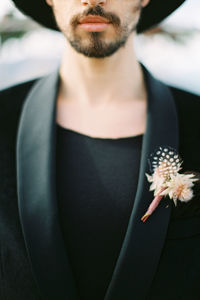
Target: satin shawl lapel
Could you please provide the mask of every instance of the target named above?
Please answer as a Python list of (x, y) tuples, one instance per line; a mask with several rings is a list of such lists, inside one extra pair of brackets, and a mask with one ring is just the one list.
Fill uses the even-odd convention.
[(19, 210), (23, 232), (33, 271), (37, 283), (44, 299), (53, 299), (68, 300), (76, 299), (76, 293), (73, 280), (68, 261), (59, 225), (58, 212), (57, 208), (55, 178), (55, 152), (56, 138), (55, 131), (56, 95), (58, 80), (58, 72), (55, 73), (38, 81), (31, 91), (24, 105), (21, 116), (17, 139), (17, 172), (18, 198)]
[(140, 220), (146, 211), (150, 203), (153, 199), (153, 193), (149, 193), (149, 184), (145, 176), (145, 172), (149, 173), (148, 156), (160, 146), (170, 146), (178, 150), (178, 123), (175, 105), (169, 89), (163, 84), (155, 79), (144, 69), (148, 93), (148, 102), (147, 127), (143, 140), (141, 157), (141, 161), (137, 191), (135, 200), (126, 235), (123, 244), (113, 275), (111, 282), (106, 295), (105, 300), (120, 300), (124, 299), (129, 300), (137, 299), (138, 300), (145, 299), (153, 279), (161, 254), (164, 243), (169, 221), (171, 206), (170, 200), (162, 200), (159, 206), (150, 218), (144, 223)]

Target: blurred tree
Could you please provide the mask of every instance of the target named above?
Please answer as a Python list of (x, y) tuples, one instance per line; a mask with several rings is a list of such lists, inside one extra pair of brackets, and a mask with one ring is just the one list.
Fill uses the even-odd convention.
[(21, 18), (23, 19), (16, 18), (14, 11), (11, 11), (5, 15), (0, 21), (0, 40), (2, 45), (6, 40), (7, 40), (11, 38), (19, 38), (21, 37), (28, 32), (36, 29), (40, 27), (38, 24), (31, 20), (27, 18)]

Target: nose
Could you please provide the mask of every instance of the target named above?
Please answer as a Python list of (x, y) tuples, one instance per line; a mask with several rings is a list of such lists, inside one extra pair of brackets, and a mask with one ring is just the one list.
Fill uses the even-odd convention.
[(94, 7), (98, 5), (104, 6), (107, 0), (81, 0), (82, 5), (85, 6), (89, 6)]

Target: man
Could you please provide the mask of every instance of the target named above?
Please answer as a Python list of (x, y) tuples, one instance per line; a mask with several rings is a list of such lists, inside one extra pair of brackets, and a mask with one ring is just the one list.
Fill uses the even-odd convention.
[(179, 200), (176, 207), (169, 196), (162, 199), (156, 209), (145, 223), (142, 218), (153, 199), (153, 193), (148, 190), (150, 186), (145, 173), (150, 173), (148, 159), (159, 147), (167, 147), (179, 153), (183, 160), (183, 171), (199, 172), (200, 168), (200, 135), (199, 116), (200, 102), (197, 96), (165, 85), (157, 80), (137, 61), (133, 48), (133, 36), (158, 23), (180, 5), (184, 1), (128, 0), (63, 0), (31, 1), (16, 0), (17, 7), (45, 26), (60, 30), (66, 38), (65, 52), (59, 70), (43, 78), (9, 88), (0, 93), (1, 112), (0, 125), (1, 153), (0, 207), (1, 223), (0, 238), (1, 242), (0, 289), (0, 299), (19, 300), (31, 299), (138, 300), (146, 299), (159, 300), (195, 300), (200, 299), (200, 208), (197, 182), (194, 186), (194, 197), (186, 203)]

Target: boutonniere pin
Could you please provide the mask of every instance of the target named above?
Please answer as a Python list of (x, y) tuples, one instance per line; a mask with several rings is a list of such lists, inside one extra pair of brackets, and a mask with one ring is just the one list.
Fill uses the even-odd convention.
[(151, 183), (150, 187), (150, 191), (154, 191), (154, 198), (145, 214), (141, 219), (144, 223), (148, 218), (152, 214), (159, 204), (161, 200), (164, 196), (169, 196), (169, 198), (173, 200), (175, 205), (177, 205), (177, 200), (187, 202), (192, 199), (193, 195), (192, 187), (194, 186), (194, 182), (200, 180), (196, 178), (194, 173), (185, 173), (181, 174), (178, 172), (182, 169), (181, 166), (183, 162), (181, 158), (178, 154), (176, 150), (170, 147), (159, 147), (150, 157), (149, 161), (152, 175), (146, 174), (147, 180)]

